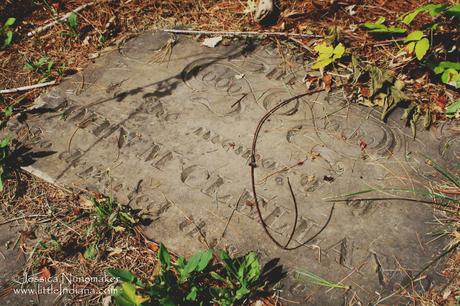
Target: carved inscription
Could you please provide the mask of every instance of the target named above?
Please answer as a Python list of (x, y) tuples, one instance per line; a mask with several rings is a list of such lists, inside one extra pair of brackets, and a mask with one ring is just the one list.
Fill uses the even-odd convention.
[[(290, 246), (295, 246), (315, 236), (307, 245), (291, 252), (281, 251), (267, 238), (261, 225), (253, 196), (249, 164), (252, 152), (252, 136), (262, 117), (279, 103), (305, 91), (303, 77), (310, 72), (296, 63), (297, 55), (279, 53), (277, 48), (225, 47), (203, 49), (187, 39), (180, 36), (166, 63), (149, 62), (170, 38), (168, 33), (157, 36), (151, 34), (130, 41), (120, 52), (106, 59), (84, 74), (97, 83), (77, 89), (81, 79), (73, 80), (58, 92), (50, 93), (46, 112), (40, 115), (28, 114), (25, 123), (15, 120), (8, 123), (8, 130), (25, 138), (33, 149), (51, 153), (37, 159), (32, 166), (49, 176), (59, 184), (95, 190), (116, 196), (121, 203), (127, 203), (146, 217), (145, 232), (153, 239), (171, 244), (171, 250), (187, 256), (206, 247), (223, 248), (236, 257), (254, 249), (268, 260), (277, 258), (290, 275), (279, 284), (281, 297), (299, 304), (337, 305), (343, 302), (344, 290), (316, 290), (314, 285), (296, 280), (293, 273), (301, 268), (329, 280), (351, 286), (349, 293), (360, 297), (363, 304), (373, 303), (383, 291), (400, 283), (402, 279), (401, 266), (413, 273), (432, 257), (431, 244), (419, 251), (416, 235), (423, 236), (430, 223), (431, 211), (413, 207), (413, 202), (399, 200), (343, 199), (343, 195), (375, 187), (417, 188), (424, 174), (437, 174), (423, 157), (424, 153), (448, 167), (459, 160), (459, 134), (456, 126), (444, 125), (423, 141), (413, 140), (410, 131), (393, 120), (383, 123), (373, 111), (345, 103), (342, 93), (321, 94), (294, 100), (271, 115), (261, 128), (257, 142), (255, 182), (261, 214), (271, 233), (282, 242), (286, 242), (296, 226)], [(336, 198), (335, 209), (329, 213)], [(286, 67), (286, 60), (294, 64)]]

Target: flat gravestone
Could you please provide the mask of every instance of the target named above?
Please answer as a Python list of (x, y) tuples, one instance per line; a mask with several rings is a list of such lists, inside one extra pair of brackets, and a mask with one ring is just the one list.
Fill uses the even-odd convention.
[[(305, 246), (292, 251), (281, 250), (266, 235), (259, 221), (252, 196), (250, 177), (251, 143), (257, 124), (266, 112), (280, 102), (306, 90), (302, 80), (306, 70), (291, 57), (291, 65), (284, 65), (276, 50), (265, 47), (231, 46), (208, 49), (185, 37), (180, 37), (169, 55), (166, 46), (170, 35), (159, 32), (145, 34), (130, 41), (119, 50), (105, 55), (80, 74), (74, 76), (38, 99), (39, 110), (8, 124), (12, 132), (27, 136), (34, 160), (26, 169), (54, 183), (69, 187), (85, 188), (116, 195), (119, 201), (140, 209), (153, 221), (145, 229), (150, 238), (163, 242), (173, 251), (187, 256), (205, 247), (226, 248), (234, 255), (242, 255), (249, 250), (257, 250), (264, 261), (278, 257), (288, 276), (277, 286), (282, 299), (299, 304), (336, 305), (345, 299), (358, 298), (366, 304), (390, 293), (434, 258), (439, 247), (427, 233), (433, 229), (432, 208), (408, 200), (393, 200), (390, 193), (378, 193), (370, 196), (387, 199), (338, 201), (331, 216), (332, 203), (327, 198), (367, 189), (384, 187), (413, 188), (440, 176), (425, 161), (424, 153), (447, 167), (459, 162), (459, 127), (444, 124), (429, 131), (420, 131), (416, 140), (399, 119), (382, 123), (376, 110), (346, 104), (342, 92), (320, 93), (298, 99), (276, 111), (264, 124), (257, 142), (255, 181), (262, 213), (271, 233), (280, 241), (287, 241), (292, 230), (295, 214), (288, 179), (297, 200), (299, 215), (291, 246), (295, 246), (312, 237), (327, 223), (323, 231)], [(332, 282), (340, 282), (352, 287), (350, 291), (320, 287), (295, 279), (295, 270), (309, 271)], [(165, 59), (162, 63), (154, 62), (159, 58)]]

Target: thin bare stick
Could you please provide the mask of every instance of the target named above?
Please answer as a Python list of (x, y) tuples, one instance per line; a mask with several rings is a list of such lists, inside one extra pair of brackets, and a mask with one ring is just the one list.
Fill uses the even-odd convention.
[(55, 84), (56, 82), (56, 80), (48, 82), (36, 84), (28, 86), (21, 87), (9, 89), (6, 89), (0, 90), (0, 94), (14, 93), (24, 91), (50, 86)]
[(19, 217), (8, 220), (1, 222), (0, 221), (0, 225), (4, 225), (12, 222), (24, 219), (31, 218), (47, 217), (49, 215), (36, 214), (38, 215), (31, 215)]
[[(288, 247), (294, 233), (292, 233), (287, 244), (281, 244), (270, 232), (261, 212), (260, 206), (256, 189), (255, 178), (255, 168), (257, 167), (256, 160), (256, 148), (258, 136), (263, 125), (273, 113), (282, 107), (296, 100), (309, 95), (323, 91), (325, 89), (316, 89), (290, 98), (281, 102), (266, 113), (260, 120), (255, 130), (251, 149), (250, 164), (250, 169), (251, 183), (255, 205), (256, 207), (259, 220), (266, 234), (270, 239), (274, 243), (280, 248), (286, 250), (293, 250), (301, 247), (312, 241), (314, 239), (327, 227), (332, 217), (335, 206), (334, 202), (332, 206), (328, 217), (321, 229), (320, 229), (312, 236), (296, 246), (292, 247)], [(297, 221), (297, 202), (291, 186), (290, 187), (291, 194), (296, 214), (296, 219)], [(296, 221), (295, 221), (293, 231), (295, 232)]]
[(230, 36), (247, 35), (252, 35), (261, 36), (265, 35), (270, 36), (280, 36), (290, 37), (313, 38), (320, 38), (324, 37), (320, 35), (308, 34), (291, 33), (283, 32), (266, 32), (244, 31), (212, 31), (190, 30), (166, 29), (162, 29), (162, 31), (170, 33), (181, 34), (191, 34), (214, 35), (226, 35)]
[(296, 198), (291, 185), (289, 177), (287, 177), (287, 180), (291, 195), (292, 198), (294, 203), (294, 209), (295, 213), (294, 218), (294, 224), (289, 238), (284, 247), (285, 248), (287, 248), (293, 237), (295, 233), (296, 227), (297, 229), (298, 211), (298, 207)]
[(72, 11), (71, 11), (67, 13), (61, 17), (53, 21), (52, 22), (38, 28), (37, 29), (27, 33), (27, 36), (30, 37), (45, 31), (50, 28), (61, 22), (65, 22), (69, 17), (72, 13), (76, 13), (94, 4), (94, 2), (89, 2), (78, 7)]
[(225, 234), (229, 224), (230, 223), (233, 216), (244, 194), (244, 191), (243, 191), (240, 196), (235, 206), (232, 211), (231, 215), (230, 216), (222, 233), (221, 238), (224, 238)]

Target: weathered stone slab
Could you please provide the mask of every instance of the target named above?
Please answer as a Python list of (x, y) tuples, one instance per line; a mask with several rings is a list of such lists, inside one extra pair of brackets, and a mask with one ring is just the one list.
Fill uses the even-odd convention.
[[(163, 242), (174, 251), (187, 255), (206, 247), (227, 248), (235, 255), (241, 255), (253, 248), (266, 260), (278, 257), (289, 275), (279, 286), (281, 297), (304, 304), (335, 305), (356, 293), (364, 304), (390, 292), (408, 275), (413, 275), (435, 256), (435, 243), (428, 243), (432, 210), (418, 203), (402, 200), (359, 200), (337, 203), (330, 222), (323, 232), (306, 246), (293, 251), (282, 251), (269, 240), (259, 223), (251, 192), (249, 159), (252, 137), (258, 122), (267, 111), (281, 101), (305, 90), (302, 80), (305, 70), (301, 65), (285, 69), (277, 52), (269, 48), (237, 46), (208, 49), (185, 37), (180, 37), (170, 57), (165, 53), (165, 63), (152, 62), (170, 37), (164, 33), (148, 33), (128, 42), (120, 51), (107, 54), (90, 67), (40, 98), (41, 110), (9, 125), (10, 130), (23, 135), (25, 131), (34, 150), (43, 153), (27, 169), (55, 183), (70, 187), (87, 188), (116, 195), (121, 202), (127, 202), (141, 210), (153, 220), (145, 229), (150, 237)], [(459, 161), (459, 134), (455, 126), (445, 125), (430, 132), (421, 132), (414, 141), (410, 131), (398, 119), (382, 123), (376, 110), (345, 104), (342, 92), (318, 94), (295, 101), (278, 111), (264, 124), (257, 146), (256, 183), (266, 222), (277, 239), (285, 242), (292, 231), (294, 211), (287, 181), (289, 177), (299, 205), (298, 225), (292, 245), (301, 243), (316, 233), (328, 219), (332, 204), (326, 198), (370, 188), (393, 187), (411, 188), (436, 177), (435, 171), (425, 163), (424, 153), (448, 167)], [(292, 275), (296, 269), (306, 270), (334, 282), (340, 281), (352, 287), (352, 291), (331, 290), (296, 281)], [(233, 216), (223, 237), (224, 229), (234, 210)], [(391, 197), (385, 193), (375, 197)]]

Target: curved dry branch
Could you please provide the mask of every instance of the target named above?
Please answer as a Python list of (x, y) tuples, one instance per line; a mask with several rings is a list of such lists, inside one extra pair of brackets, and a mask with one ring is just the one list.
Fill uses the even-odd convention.
[(315, 238), (326, 228), (330, 221), (335, 207), (335, 202), (332, 206), (328, 218), (325, 223), (319, 231), (305, 241), (294, 247), (289, 247), (289, 245), (292, 240), (296, 230), (298, 215), (298, 207), (296, 198), (288, 177), (288, 184), (293, 202), (295, 214), (295, 218), (292, 231), (288, 240), (284, 245), (277, 240), (270, 232), (266, 223), (262, 215), (257, 195), (255, 180), (256, 157), (256, 148), (258, 136), (263, 125), (270, 116), (282, 107), (297, 99), (323, 91), (325, 89), (318, 89), (316, 90), (312, 90), (302, 94), (295, 96), (283, 101), (271, 109), (262, 117), (257, 126), (254, 134), (251, 151), (250, 171), (251, 173), (251, 182), (254, 200), (259, 219), (266, 234), (279, 248), (286, 250), (293, 250), (304, 246)]

